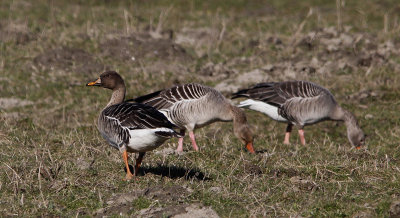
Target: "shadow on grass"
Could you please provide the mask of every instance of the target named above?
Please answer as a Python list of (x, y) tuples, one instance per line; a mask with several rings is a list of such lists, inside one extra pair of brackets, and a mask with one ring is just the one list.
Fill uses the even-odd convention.
[(256, 154), (263, 154), (268, 152), (268, 150), (266, 149), (262, 149), (260, 150), (255, 150)]
[[(205, 176), (204, 173), (197, 169), (187, 169), (182, 167), (172, 166), (167, 166), (159, 165), (155, 167), (151, 166), (144, 166), (139, 169), (139, 174), (140, 176), (146, 174), (146, 173), (150, 173), (164, 177), (167, 177), (173, 179), (179, 178), (183, 178), (186, 180), (190, 180), (194, 179), (199, 180), (205, 180), (207, 181), (212, 179), (210, 178)], [(129, 167), (132, 173), (133, 171), (134, 173), (133, 168), (130, 164)], [(126, 173), (126, 169), (125, 167), (125, 171)]]

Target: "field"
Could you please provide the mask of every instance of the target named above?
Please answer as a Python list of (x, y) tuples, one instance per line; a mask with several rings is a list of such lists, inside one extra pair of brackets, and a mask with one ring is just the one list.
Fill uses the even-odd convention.
[[(225, 1), (198, 0), (156, 1), (67, 0), (55, 1), (1, 0), (0, 8), (0, 216), (117, 216), (170, 217), (181, 214), (194, 217), (260, 217), (264, 216), (303, 217), (400, 217), (400, 4), (397, 0), (331, 1), (316, 0), (294, 1), (290, 0), (250, 1), (241, 0)], [(140, 177), (129, 182), (123, 181), (125, 173), (121, 153), (110, 147), (97, 131), (97, 116), (110, 98), (110, 90), (85, 86), (86, 82), (94, 81), (103, 70), (115, 70), (122, 75), (127, 86), (127, 99), (178, 84), (196, 82), (214, 87), (228, 97), (233, 92), (262, 81), (307, 80), (320, 84), (331, 91), (342, 106), (355, 114), (367, 137), (366, 145), (358, 151), (347, 140), (345, 126), (340, 122), (324, 122), (305, 128), (307, 146), (300, 145), (297, 130), (293, 131), (290, 145), (282, 144), (286, 124), (274, 122), (262, 114), (245, 110), (255, 135), (255, 156), (246, 152), (241, 142), (234, 136), (231, 123), (215, 123), (196, 131), (200, 152), (194, 152), (186, 136), (183, 154), (174, 153), (178, 139), (171, 139), (154, 151), (146, 154)], [(130, 164), (134, 163), (134, 155), (130, 155)]]

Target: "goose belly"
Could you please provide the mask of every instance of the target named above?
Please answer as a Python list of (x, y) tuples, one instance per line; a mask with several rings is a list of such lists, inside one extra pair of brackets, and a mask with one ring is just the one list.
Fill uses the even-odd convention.
[(142, 152), (149, 151), (153, 150), (158, 147), (165, 142), (168, 138), (157, 135), (156, 132), (160, 131), (173, 132), (173, 130), (166, 128), (157, 128), (153, 129), (141, 129), (129, 130), (130, 137), (129, 142), (127, 145), (128, 150), (132, 152)]
[(275, 106), (273, 106), (264, 102), (250, 99), (243, 101), (238, 105), (238, 107), (251, 109), (252, 110), (260, 112), (265, 114), (271, 118), (277, 121), (282, 122), (289, 122), (284, 117), (280, 116), (278, 112), (278, 108)]

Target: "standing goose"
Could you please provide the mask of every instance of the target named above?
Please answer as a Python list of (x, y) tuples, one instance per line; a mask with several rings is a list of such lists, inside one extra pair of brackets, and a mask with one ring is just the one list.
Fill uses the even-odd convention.
[(304, 132), (304, 126), (316, 123), (321, 121), (328, 120), (344, 121), (347, 128), (347, 135), (350, 143), (358, 148), (364, 144), (365, 136), (363, 132), (360, 128), (354, 115), (338, 105), (333, 95), (326, 89), (318, 85), (311, 82), (301, 81), (288, 81), (284, 82), (276, 82), (260, 83), (248, 89), (241, 90), (233, 94), (233, 98), (245, 97), (250, 99), (240, 102), (239, 107), (247, 108), (264, 113), (274, 120), (288, 123), (285, 136), (284, 143), (289, 145), (289, 139), (293, 124), (299, 127), (298, 131), (300, 136), (301, 144), (305, 145)]
[(87, 86), (99, 86), (113, 90), (112, 95), (110, 100), (106, 107), (102, 110), (98, 119), (98, 128), (101, 134), (113, 148), (119, 149), (123, 153), (123, 157), (127, 171), (126, 180), (130, 180), (133, 176), (129, 168), (128, 161), (128, 156), (127, 152), (140, 152), (136, 162), (134, 175), (137, 176), (143, 157), (147, 151), (150, 151), (158, 147), (168, 139), (174, 137), (181, 137), (181, 135), (172, 129), (176, 127), (161, 113), (152, 107), (137, 103), (132, 103), (124, 102), (126, 88), (123, 80), (119, 74), (113, 71), (108, 71), (101, 74), (96, 81), (88, 83)]
[[(169, 89), (162, 90), (131, 100), (149, 105), (159, 110), (174, 124), (181, 129), (181, 134), (184, 135), (185, 130), (189, 130), (189, 134), (194, 150), (198, 151), (198, 147), (195, 140), (194, 129), (199, 128), (217, 121), (233, 121), (234, 125), (234, 134), (245, 143), (248, 151), (252, 153), (255, 153), (253, 146), (253, 136), (244, 112), (239, 108), (233, 105), (219, 92), (212, 88), (198, 84), (191, 83), (183, 85), (176, 86)], [(183, 136), (179, 139), (177, 151), (183, 151)]]

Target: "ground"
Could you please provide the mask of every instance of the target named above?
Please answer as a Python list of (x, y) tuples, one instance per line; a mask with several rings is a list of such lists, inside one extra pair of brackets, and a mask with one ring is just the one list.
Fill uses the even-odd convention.
[[(309, 0), (303, 1), (276, 0), (266, 1), (165, 1), (53, 1), (1, 0), (0, 8), (0, 214), (7, 216), (62, 216), (217, 217), (275, 216), (384, 217), (400, 217), (400, 127), (400, 57), (400, 4), (396, 0), (336, 1)], [(358, 150), (349, 144), (343, 123), (328, 121), (304, 128), (308, 145), (301, 146), (295, 130), (290, 145), (283, 145), (285, 124), (274, 122), (264, 115), (246, 110), (246, 114), (255, 134), (254, 146), (257, 154), (248, 154), (242, 144), (233, 134), (232, 123), (216, 123), (195, 131), (200, 151), (195, 153), (186, 137), (183, 153), (174, 153), (178, 139), (171, 139), (154, 151), (146, 154), (140, 176), (129, 182), (123, 180), (125, 173), (121, 153), (107, 145), (98, 132), (96, 126), (97, 116), (110, 97), (110, 91), (84, 85), (97, 78), (102, 71), (111, 69), (119, 72), (126, 81), (128, 99), (178, 84), (197, 82), (214, 87), (228, 97), (235, 91), (263, 81), (309, 80), (328, 88), (342, 106), (355, 114), (361, 127), (368, 136), (366, 145)], [(129, 162), (134, 165), (134, 154)]]

